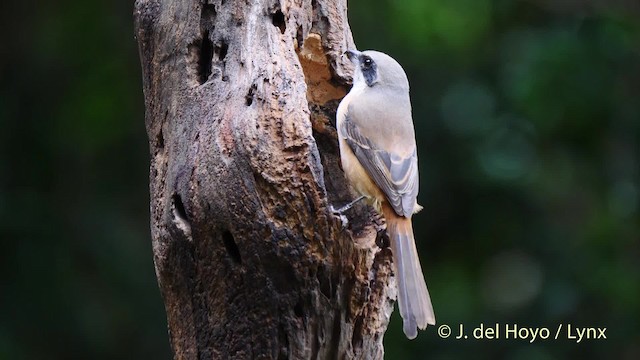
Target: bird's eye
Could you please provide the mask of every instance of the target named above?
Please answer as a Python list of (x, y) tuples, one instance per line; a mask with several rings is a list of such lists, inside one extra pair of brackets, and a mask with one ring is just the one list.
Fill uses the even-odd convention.
[(363, 61), (363, 66), (368, 68), (369, 67), (371, 66), (373, 61), (372, 60), (371, 58), (365, 58)]

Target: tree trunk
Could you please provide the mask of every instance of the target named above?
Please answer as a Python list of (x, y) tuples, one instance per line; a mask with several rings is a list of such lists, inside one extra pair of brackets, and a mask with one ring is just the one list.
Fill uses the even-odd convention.
[(176, 359), (247, 359), (322, 359), (383, 358), (382, 339), (392, 310), (395, 287), (390, 266), (391, 251), (379, 246), (379, 225), (370, 207), (362, 204), (349, 213), (349, 227), (345, 229), (329, 210), (329, 204), (341, 205), (353, 198), (339, 165), (339, 153), (335, 125), (335, 109), (347, 90), (347, 65), (340, 55), (353, 44), (346, 16), (346, 0), (257, 0), (253, 1), (137, 0), (135, 6), (136, 31), (142, 66), (147, 128), (150, 144), (151, 229), (156, 272), (167, 315), (171, 345)]

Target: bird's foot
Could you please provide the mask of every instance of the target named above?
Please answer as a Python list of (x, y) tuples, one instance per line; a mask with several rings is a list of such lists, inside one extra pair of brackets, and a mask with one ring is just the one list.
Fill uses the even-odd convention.
[(340, 218), (342, 225), (343, 229), (347, 227), (349, 222), (347, 217), (343, 214), (350, 209), (358, 202), (365, 198), (365, 196), (361, 196), (347, 204), (342, 207), (335, 209), (333, 205), (329, 205), (329, 209), (332, 213), (334, 215)]
[(342, 209), (335, 209), (332, 205), (328, 207), (330, 208), (329, 209), (333, 215), (338, 217), (340, 220), (342, 225), (342, 229), (346, 229), (348, 225), (349, 222), (347, 217), (341, 212), (339, 211)]

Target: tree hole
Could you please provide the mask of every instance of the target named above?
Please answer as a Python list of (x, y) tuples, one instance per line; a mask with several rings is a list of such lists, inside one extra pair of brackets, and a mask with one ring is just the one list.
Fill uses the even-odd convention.
[(210, 21), (214, 20), (217, 14), (214, 4), (204, 4), (202, 7), (201, 16), (203, 20)]
[(284, 34), (286, 30), (286, 24), (285, 17), (281, 10), (277, 10), (273, 15), (272, 13), (272, 24), (277, 27), (279, 28), (281, 33)]
[(254, 83), (250, 88), (246, 96), (246, 106), (250, 106), (252, 105), (255, 93), (255, 91), (257, 88), (257, 87)]
[(303, 29), (302, 26), (297, 27), (296, 38), (298, 44), (298, 48), (301, 49), (303, 47), (304, 43)]
[(223, 41), (219, 46), (215, 46), (215, 48), (214, 52), (216, 56), (216, 57), (219, 61), (223, 61), (227, 54), (228, 50), (228, 45), (227, 43)]
[(156, 137), (156, 146), (158, 150), (160, 150), (164, 149), (165, 143), (162, 129), (161, 128)]
[(386, 229), (381, 229), (383, 230), (378, 231), (376, 237), (375, 243), (379, 248), (384, 249), (390, 247), (390, 240), (388, 235)]
[(227, 252), (231, 258), (235, 263), (240, 264), (241, 262), (241, 258), (239, 250), (233, 236), (229, 230), (225, 230), (222, 235), (223, 242)]
[(199, 51), (198, 66), (198, 80), (200, 84), (204, 84), (209, 78), (212, 72), (213, 50), (214, 49), (213, 44), (209, 36), (209, 32), (207, 29), (203, 34), (203, 38), (202, 38)]
[(354, 332), (352, 338), (352, 345), (353, 349), (358, 349), (362, 347), (363, 343), (363, 332), (364, 318), (361, 314), (355, 318), (357, 319), (356, 320), (354, 326)]
[(299, 302), (298, 301), (294, 307), (294, 313), (298, 318), (302, 318), (303, 314), (303, 307), (300, 301)]
[(330, 273), (327, 272), (324, 267), (319, 267), (316, 274), (316, 277), (318, 281), (321, 293), (328, 299), (332, 299), (332, 286), (330, 277)]
[(181, 198), (177, 193), (174, 193), (171, 198), (171, 208), (172, 222), (175, 227), (189, 240), (191, 240), (191, 225), (189, 221), (185, 207)]
[(179, 194), (174, 194), (172, 197), (173, 208), (175, 209), (175, 215), (185, 222), (188, 222), (188, 217), (183, 203)]

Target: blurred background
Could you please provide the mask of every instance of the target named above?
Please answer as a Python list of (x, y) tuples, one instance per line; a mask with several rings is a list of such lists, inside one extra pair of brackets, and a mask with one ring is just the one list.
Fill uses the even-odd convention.
[[(421, 166), (420, 202), (426, 209), (415, 217), (416, 236), (438, 321), (457, 330), (462, 323), (468, 331), (480, 325), (509, 324), (524, 327), (548, 327), (552, 333), (560, 323), (583, 327), (606, 327), (607, 340), (535, 340), (442, 340), (433, 326), (412, 342), (403, 337), (399, 316), (395, 312), (384, 342), (387, 359), (566, 359), (640, 359), (640, 2), (629, 0), (396, 0), (374, 1), (349, 1), (349, 15), (355, 41), (360, 49), (377, 49), (393, 55), (404, 67), (410, 79)], [(144, 127), (141, 76), (129, 2), (68, 2), (64, 5), (3, 2), (0, 17), (5, 36), (0, 51), (0, 305), (0, 359), (86, 358), (97, 359), (131, 358), (170, 359), (165, 317), (152, 263), (148, 207), (148, 147)]]

